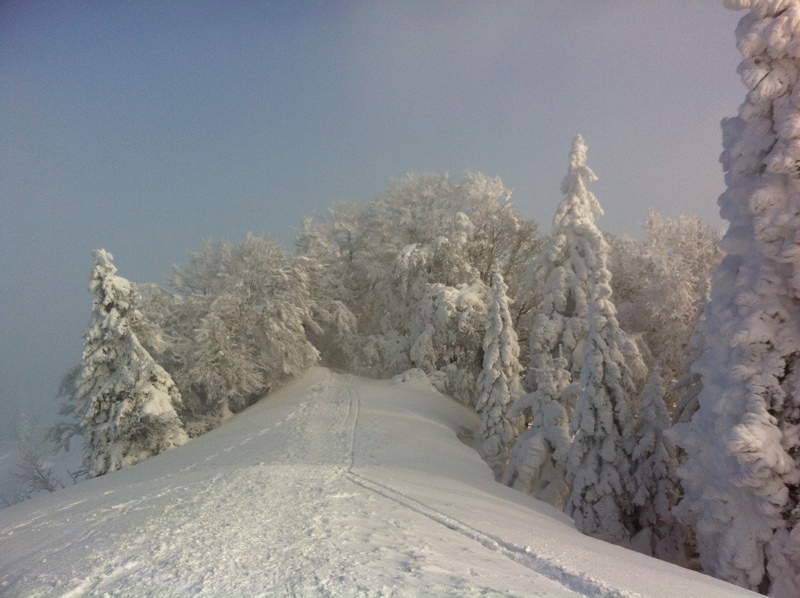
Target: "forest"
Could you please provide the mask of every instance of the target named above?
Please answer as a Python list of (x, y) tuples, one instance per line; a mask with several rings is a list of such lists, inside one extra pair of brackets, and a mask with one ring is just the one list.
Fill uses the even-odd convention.
[(752, 9), (736, 31), (743, 60), (739, 71), (748, 92), (737, 116), (723, 120), (722, 164), (727, 189), (719, 199), (721, 216), (730, 224), (722, 237), (696, 217), (666, 218), (652, 211), (642, 238), (616, 237), (597, 228), (601, 205), (589, 188), (596, 178), (588, 163), (586, 142), (578, 135), (571, 144), (559, 202), (549, 234), (519, 214), (501, 180), (470, 172), (458, 182), (443, 174), (408, 174), (371, 202), (336, 204), (324, 217), (304, 219), (291, 254), (272, 239), (251, 235), (239, 242), (209, 241), (174, 268), (167, 286), (133, 283), (118, 275), (109, 251), (97, 249), (91, 271), (92, 318), (84, 337), (83, 362), (67, 375), (62, 386), (62, 419), (50, 434), (60, 447), (83, 436), (86, 475), (94, 477), (138, 463), (214, 428), (316, 364), (366, 377), (425, 376), (439, 391), (472, 408), (481, 416), (473, 445), (494, 472), (496, 480), (562, 509), (583, 533), (774, 596), (800, 596), (800, 239), (800, 85), (800, 6), (792, 1), (737, 2)]

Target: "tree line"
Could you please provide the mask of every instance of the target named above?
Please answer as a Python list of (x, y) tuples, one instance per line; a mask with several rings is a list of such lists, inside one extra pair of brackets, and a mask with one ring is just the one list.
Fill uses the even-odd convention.
[[(65, 382), (64, 417), (51, 435), (64, 446), (75, 433), (84, 437), (86, 470), (93, 477), (137, 463), (213, 428), (316, 363), (372, 377), (388, 378), (415, 368), (442, 392), (475, 409), (481, 416), (475, 447), (503, 482), (567, 510), (586, 533), (627, 545), (634, 545), (651, 554), (668, 554), (640, 509), (653, 504), (649, 483), (660, 489), (654, 450), (667, 443), (671, 460), (676, 452), (663, 436), (670, 419), (641, 420), (642, 430), (634, 429), (648, 365), (658, 368), (665, 381), (647, 395), (662, 414), (679, 399), (662, 390), (683, 376), (699, 298), (707, 291), (710, 270), (718, 260), (717, 235), (697, 218), (666, 219), (651, 213), (643, 239), (618, 238), (602, 233), (594, 223), (602, 210), (586, 185), (595, 177), (585, 164), (586, 148), (580, 136), (575, 140), (552, 235), (543, 237), (536, 223), (519, 215), (500, 179), (469, 173), (459, 183), (439, 174), (408, 175), (371, 202), (335, 205), (323, 218), (304, 220), (292, 255), (271, 239), (250, 235), (238, 243), (208, 241), (173, 271), (167, 286), (133, 283), (117, 275), (112, 255), (97, 249), (89, 285), (93, 298), (92, 318), (85, 334), (82, 363)], [(633, 456), (640, 439), (654, 435), (659, 442)], [(625, 307), (621, 325), (612, 298)], [(618, 481), (606, 487), (596, 481), (610, 475)], [(674, 561), (683, 558), (680, 545), (668, 555)], [(608, 465), (601, 459), (615, 446)]]

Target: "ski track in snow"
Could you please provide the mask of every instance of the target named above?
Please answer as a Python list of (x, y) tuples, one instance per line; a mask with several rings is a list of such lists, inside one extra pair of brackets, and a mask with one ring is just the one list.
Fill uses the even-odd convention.
[(490, 534), (484, 533), (412, 498), (388, 486), (349, 471), (347, 477), (354, 483), (427, 518), (444, 527), (480, 544), (490, 550), (498, 552), (510, 560), (546, 577), (572, 591), (586, 596), (597, 597), (630, 597), (636, 594), (620, 591), (578, 574), (534, 554), (528, 546), (524, 548), (516, 546)]
[(480, 544), (490, 550), (498, 552), (510, 560), (546, 577), (572, 591), (586, 596), (609, 598), (620, 598), (634, 596), (630, 593), (622, 592), (568, 570), (559, 564), (551, 562), (532, 553), (530, 547), (518, 547), (496, 536), (482, 532), (427, 505), (389, 486), (371, 479), (354, 471), (355, 455), (355, 447), (360, 406), (357, 390), (352, 385), (352, 378), (348, 376), (348, 382), (342, 394), (348, 396), (350, 405), (347, 419), (352, 421), (349, 464), (345, 476), (352, 482), (362, 488), (394, 502), (403, 507), (421, 515), (446, 528)]
[[(416, 444), (426, 438), (452, 434), (457, 450), (466, 452), (454, 432), (433, 416), (414, 412), (378, 384), (319, 369), (300, 393), (270, 398), (221, 427), (183, 447), (127, 470), (75, 486), (74, 494), (60, 502), (58, 493), (51, 495), (55, 508), (30, 509), (5, 526), (0, 513), (0, 596), (126, 597), (131, 596), (353, 596), (365, 598), (428, 596), (557, 596), (626, 597), (642, 596), (582, 572), (581, 561), (557, 551), (535, 551), (505, 539), (503, 530), (447, 501), (443, 502), (422, 490), (442, 464), (450, 470), (449, 452), (437, 466), (424, 460), (418, 464), (428, 477), (416, 485), (416, 464), (401, 459), (396, 466), (384, 461), (397, 447), (398, 438)], [(400, 424), (422, 429), (418, 438), (388, 428)], [(427, 405), (424, 395), (415, 405)], [(367, 400), (358, 391), (372, 393)]]

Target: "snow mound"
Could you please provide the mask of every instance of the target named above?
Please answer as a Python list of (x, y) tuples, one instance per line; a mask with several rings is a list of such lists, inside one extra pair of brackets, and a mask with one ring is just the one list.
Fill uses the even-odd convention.
[(477, 428), (476, 413), (424, 386), (365, 380), (317, 368), (208, 434), (135, 466), (0, 511), (0, 593), (4, 596), (422, 596), (747, 596), (750, 592), (581, 535), (561, 512), (495, 482), (490, 470), (473, 450), (458, 440), (457, 431)]
[(431, 381), (428, 375), (422, 369), (416, 368), (411, 368), (402, 373), (392, 377), (389, 381), (389, 385), (406, 385), (411, 388), (426, 391), (437, 391), (436, 387)]

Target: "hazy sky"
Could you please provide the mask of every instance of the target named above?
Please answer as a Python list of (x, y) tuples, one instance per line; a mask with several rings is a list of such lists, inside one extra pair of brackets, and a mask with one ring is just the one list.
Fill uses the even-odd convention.
[(592, 188), (606, 212), (599, 225), (612, 232), (638, 234), (650, 207), (667, 215), (699, 214), (718, 226), (716, 199), (722, 190), (719, 119), (734, 114), (745, 93), (736, 73), (735, 26), (740, 16), (709, 0), (349, 1), (91, 2), (4, 0), (0, 4), (0, 406), (0, 437), (14, 428), (20, 409), (40, 413), (52, 403), (61, 375), (80, 359), (82, 333), (89, 320), (91, 299), (86, 287), (94, 247), (112, 251), (120, 275), (137, 282), (164, 282), (172, 263), (179, 263), (206, 238), (240, 240), (248, 231), (272, 236), (291, 248), (293, 232), (305, 214), (323, 212), (333, 201), (370, 199), (407, 172), (449, 172), (457, 180), (468, 170), (502, 177), (520, 211), (549, 231), (573, 135), (581, 132), (589, 148), (588, 162), (600, 179)]

